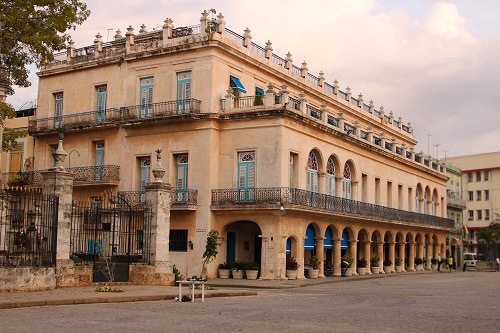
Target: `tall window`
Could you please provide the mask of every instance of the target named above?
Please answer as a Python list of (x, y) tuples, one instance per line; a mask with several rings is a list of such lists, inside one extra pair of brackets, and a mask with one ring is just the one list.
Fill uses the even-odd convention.
[(143, 157), (139, 158), (139, 191), (141, 194), (141, 202), (145, 202), (145, 186), (148, 182), (149, 184), (150, 176), (150, 157)]
[(482, 220), (482, 210), (477, 210), (476, 214), (477, 212), (477, 220)]
[(482, 172), (478, 171), (476, 173), (476, 181), (479, 182), (481, 181), (481, 173)]
[(437, 199), (435, 194), (432, 195), (431, 209), (431, 213), (434, 217), (436, 214), (436, 203)]
[(63, 107), (64, 97), (62, 92), (54, 94), (55, 101), (54, 114), (54, 127), (59, 129), (62, 125)]
[(472, 172), (468, 172), (467, 174), (468, 178), (468, 182), (473, 182), (473, 174)]
[(469, 221), (473, 221), (474, 219), (474, 214), (473, 210), (468, 210), (468, 219)]
[(104, 85), (102, 86), (96, 87), (97, 91), (96, 104), (96, 121), (98, 122), (103, 121), (105, 120), (105, 116), (107, 100), (107, 87), (108, 86)]
[(318, 192), (318, 166), (317, 157), (316, 155), (312, 150), (309, 155), (307, 166), (306, 175), (306, 189), (307, 191)]
[(468, 191), (468, 199), (469, 201), (473, 201), (473, 191)]
[(152, 104), (153, 102), (153, 78), (144, 78), (140, 80), (140, 116), (143, 117), (147, 117), (152, 110), (153, 106)]
[(485, 215), (484, 213), (485, 217), (485, 220), (489, 220), (490, 218), (490, 213), (489, 209), (485, 209)]
[(485, 170), (487, 171), (484, 171), (484, 181), (488, 181), (489, 179), (489, 170)]
[(488, 201), (489, 199), (489, 190), (485, 190), (484, 193), (485, 201)]
[(350, 166), (346, 163), (344, 167), (343, 178), (342, 182), (343, 186), (343, 197), (347, 199), (352, 199), (352, 176), (350, 168)]
[(192, 100), (192, 76), (191, 72), (182, 72), (177, 74), (177, 112), (180, 113), (188, 112), (191, 110), (192, 104), (191, 106)]
[(292, 153), (290, 153), (289, 164), (289, 184), (290, 188), (297, 188), (298, 184), (297, 176), (298, 177), (297, 171), (297, 167), (296, 167), (298, 159), (298, 154)]
[(424, 194), (424, 200), (423, 204), (424, 214), (428, 214), (428, 200), (429, 200), (428, 196), (428, 192), (426, 191)]
[(169, 251), (176, 252), (187, 252), (188, 238), (188, 230), (176, 230), (172, 229), (171, 231), (170, 229), (169, 240)]
[(264, 93), (264, 89), (257, 87), (255, 89), (255, 96), (254, 105), (262, 105), (264, 104), (264, 100), (263, 100), (265, 92)]
[(415, 212), (420, 213), (420, 209), (421, 209), (420, 205), (421, 195), (421, 190), (418, 186), (416, 190), (415, 203)]
[(175, 185), (176, 193), (176, 202), (187, 202), (188, 198), (188, 167), (189, 165), (188, 154), (177, 154), (176, 157), (176, 181)]
[(238, 186), (239, 200), (244, 201), (253, 201), (255, 197), (256, 176), (255, 151), (248, 152), (242, 152), (238, 153)]
[(481, 201), (481, 191), (479, 190), (477, 191), (476, 192), (476, 201)]
[(335, 165), (334, 161), (332, 157), (330, 157), (327, 162), (326, 171), (326, 194), (328, 195), (335, 196), (336, 194), (335, 181), (336, 183), (335, 172)]
[(104, 174), (103, 170), (104, 166), (104, 150), (105, 146), (103, 141), (97, 141), (99, 142), (95, 142), (95, 153), (94, 174), (94, 179), (98, 180), (102, 180)]

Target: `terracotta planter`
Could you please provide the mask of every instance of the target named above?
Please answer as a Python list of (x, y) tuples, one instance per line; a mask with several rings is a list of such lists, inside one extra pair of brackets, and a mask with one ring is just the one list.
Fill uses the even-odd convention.
[(360, 275), (365, 275), (366, 273), (366, 267), (357, 267), (357, 273)]
[(232, 270), (232, 275), (233, 279), (243, 279), (244, 271), (245, 270)]
[(296, 270), (286, 270), (286, 276), (289, 280), (293, 280), (297, 279), (297, 277), (298, 271)]
[(218, 270), (219, 274), (219, 278), (224, 279), (229, 279), (230, 277), (230, 269), (220, 269)]
[(319, 269), (309, 269), (308, 272), (308, 278), (313, 279), (317, 279), (319, 276)]
[(245, 274), (247, 279), (250, 280), (256, 280), (258, 276), (258, 270), (254, 270), (256, 269), (252, 270), (245, 270)]

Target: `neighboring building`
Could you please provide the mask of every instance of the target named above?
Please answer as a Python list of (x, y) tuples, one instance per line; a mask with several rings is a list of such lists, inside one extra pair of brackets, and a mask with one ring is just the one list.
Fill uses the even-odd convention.
[(320, 274), (341, 275), (341, 256), (347, 254), (355, 259), (376, 256), (393, 261), (401, 256), (409, 270), (413, 270), (415, 257), (424, 258), (430, 268), (430, 260), (446, 250), (446, 237), (455, 224), (446, 217), (446, 172), (442, 165), (414, 152), (415, 140), (412, 127), (360, 96), (354, 97), (349, 88), (341, 90), (337, 82), (327, 84), (323, 72), (316, 76), (309, 73), (305, 61), (300, 68), (294, 65), (290, 53), (284, 59), (272, 53), (272, 43), (262, 47), (252, 43), (249, 29), (241, 36), (226, 28), (222, 14), (212, 21), (204, 11), (199, 25), (175, 28), (169, 18), (162, 29), (148, 32), (143, 25), (137, 35), (130, 26), (124, 38), (119, 30), (112, 42), (104, 43), (98, 33), (93, 46), (76, 49), (72, 46), (40, 71), (37, 115), (29, 124), (30, 133), (35, 137), (35, 171), (30, 179), (32, 186), (40, 186), (39, 171), (53, 167), (52, 153), (58, 141), (58, 130), (64, 130), (64, 147), (68, 154), (65, 164), (75, 175), (75, 198), (99, 197), (104, 192), (120, 193), (133, 205), (143, 200), (144, 186), (150, 181), (156, 148), (162, 150), (166, 179), (175, 190), (170, 217), (170, 259), (185, 276), (199, 274), (207, 232), (213, 228), (219, 232), (219, 255), (209, 267), (209, 276), (216, 275), (217, 264), (236, 261), (259, 262), (261, 279), (285, 278), (285, 262), (288, 255), (296, 257), (301, 268), (307, 266), (312, 255), (320, 259)]
[[(17, 145), (10, 151), (2, 151), (1, 154), (0, 164), (1, 170), (1, 185), (22, 185), (22, 181), (20, 172), (29, 171), (33, 170), (34, 155), (33, 157), (34, 140), (32, 136), (28, 136), (16, 139)], [(35, 113), (36, 107), (35, 103), (30, 102), (25, 104), (21, 109), (17, 110), (15, 118), (5, 120), (5, 127), (10, 129), (19, 130), (27, 130), (30, 117), (33, 117)]]
[(480, 255), (484, 255), (478, 248), (477, 231), (483, 228), (493, 226), (500, 224), (500, 152), (493, 152), (491, 153), (486, 153), (452, 157), (447, 157), (447, 162), (456, 166), (462, 170), (463, 197), (466, 201), (466, 211), (465, 216), (468, 233), (466, 240), (467, 242), (467, 249)]
[(447, 188), (447, 216), (455, 222), (454, 227), (451, 231), (447, 240), (448, 244), (448, 252), (452, 254), (454, 261), (457, 265), (457, 267), (462, 267), (464, 247), (463, 249), (465, 232), (464, 223), (464, 212), (466, 208), (466, 204), (462, 197), (462, 171), (458, 168), (446, 162), (446, 169), (448, 177)]

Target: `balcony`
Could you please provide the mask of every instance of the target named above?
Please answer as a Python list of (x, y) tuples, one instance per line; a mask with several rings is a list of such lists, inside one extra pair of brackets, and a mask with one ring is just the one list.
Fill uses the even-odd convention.
[(448, 192), (447, 199), (447, 205), (457, 209), (466, 209), (466, 201), (456, 196), (452, 195), (451, 196)]
[(187, 99), (183, 100), (179, 100), (155, 103), (144, 105), (138, 105), (115, 108), (111, 108), (101, 111), (92, 111), (65, 115), (58, 117), (54, 117), (35, 119), (29, 121), (28, 131), (30, 135), (48, 134), (55, 133), (60, 129), (67, 131), (90, 128), (113, 126), (119, 126), (124, 124), (131, 123), (154, 121), (165, 119), (173, 119), (182, 117), (188, 114), (200, 113), (200, 107), (201, 101), (194, 99)]
[(212, 199), (211, 210), (258, 209), (277, 209), (281, 203), (288, 209), (306, 209), (333, 214), (345, 215), (367, 219), (380, 219), (396, 223), (400, 222), (415, 225), (437, 227), (454, 228), (454, 221), (446, 218), (401, 210), (342, 198), (308, 191), (291, 188), (256, 188), (252, 189), (218, 189), (212, 190)]
[[(66, 171), (74, 174), (74, 186), (99, 185), (118, 185), (120, 180), (119, 176), (120, 172), (120, 166), (114, 165), (104, 165), (100, 166), (88, 166), (67, 168)], [(19, 182), (25, 185), (37, 187), (41, 187), (43, 180), (42, 174), (51, 170), (47, 169), (48, 170), (39, 170), (22, 172), (18, 174)]]
[[(192, 189), (188, 189), (184, 190), (173, 190), (171, 196), (171, 210), (196, 210), (197, 206), (197, 200), (198, 190)], [(130, 204), (133, 206), (145, 203), (145, 193), (142, 191), (120, 191), (119, 195), (123, 198)]]

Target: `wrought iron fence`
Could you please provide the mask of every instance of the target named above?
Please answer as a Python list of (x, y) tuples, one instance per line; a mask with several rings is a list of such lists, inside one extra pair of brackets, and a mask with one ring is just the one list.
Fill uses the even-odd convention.
[(70, 250), (74, 260), (93, 261), (99, 261), (107, 258), (113, 261), (132, 263), (132, 262), (149, 264), (151, 257), (151, 208), (145, 205), (138, 205), (132, 206), (126, 199), (119, 195), (115, 197), (106, 197), (88, 202), (73, 202), (72, 208), (70, 242)]
[(58, 198), (40, 193), (20, 191), (4, 190), (0, 192), (0, 266), (38, 266), (49, 267), (55, 265), (56, 251), (57, 232)]
[(353, 215), (368, 218), (377, 218), (397, 222), (404, 222), (413, 224), (446, 227), (454, 227), (454, 221), (446, 218), (413, 212), (357, 201), (324, 194), (292, 188), (249, 188), (247, 189), (218, 189), (212, 190), (212, 207), (216, 208), (231, 207), (236, 208), (253, 207), (280, 207), (281, 204), (288, 205), (325, 210), (331, 212)]

